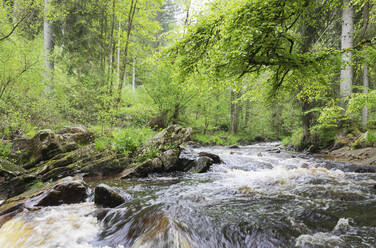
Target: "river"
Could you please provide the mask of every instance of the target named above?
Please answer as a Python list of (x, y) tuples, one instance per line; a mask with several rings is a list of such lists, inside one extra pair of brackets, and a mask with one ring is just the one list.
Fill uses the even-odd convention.
[[(43, 208), (37, 211), (24, 211), (3, 225), (0, 231), (0, 248), (129, 248), (174, 247), (178, 248), (195, 247), (205, 248), (228, 247), (253, 247), (258, 248), (281, 247), (357, 247), (376, 247), (376, 173), (357, 173), (344, 164), (331, 162), (298, 153), (278, 151), (278, 143), (264, 143), (232, 149), (220, 147), (201, 148), (196, 150), (218, 154), (225, 163), (212, 166), (209, 172), (201, 174), (183, 173), (156, 176), (138, 180), (125, 180), (109, 179), (104, 182), (119, 189), (128, 202), (114, 209), (98, 209), (89, 198), (86, 203)], [(90, 185), (94, 186), (99, 182), (91, 181)]]

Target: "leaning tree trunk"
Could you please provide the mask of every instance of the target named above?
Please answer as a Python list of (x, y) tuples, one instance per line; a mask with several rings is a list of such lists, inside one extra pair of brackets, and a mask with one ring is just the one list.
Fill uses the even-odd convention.
[(53, 37), (53, 28), (48, 16), (50, 0), (44, 0), (44, 38), (43, 42), (44, 68), (44, 79), (46, 86), (46, 92), (49, 94), (53, 94), (54, 88), (53, 80), (54, 72), (54, 64), (52, 56), (54, 46)]
[[(353, 31), (354, 27), (353, 20), (353, 9), (351, 5), (350, 0), (344, 0), (343, 3), (344, 3), (342, 15), (342, 30), (341, 49), (344, 50), (351, 48), (353, 45)], [(352, 56), (352, 52), (347, 50), (343, 53), (342, 58), (342, 63), (340, 89), (340, 96), (343, 98), (351, 95), (353, 77)], [(344, 107), (346, 105), (343, 103)]]

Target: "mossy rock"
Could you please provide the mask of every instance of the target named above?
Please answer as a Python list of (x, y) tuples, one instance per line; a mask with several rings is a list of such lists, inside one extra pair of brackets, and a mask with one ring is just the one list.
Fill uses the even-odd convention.
[(365, 148), (367, 146), (366, 143), (366, 134), (363, 134), (359, 136), (360, 137), (356, 139), (351, 145), (352, 148), (355, 149)]
[(18, 176), (24, 173), (25, 171), (24, 169), (6, 160), (4, 160), (0, 159), (0, 177), (6, 177), (6, 178)]

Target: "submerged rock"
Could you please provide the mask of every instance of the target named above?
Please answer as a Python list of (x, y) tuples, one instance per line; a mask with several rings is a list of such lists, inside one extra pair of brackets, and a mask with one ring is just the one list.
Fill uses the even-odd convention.
[(100, 205), (104, 207), (108, 207), (113, 208), (118, 206), (124, 203), (125, 199), (117, 192), (112, 188), (109, 186), (105, 184), (100, 184), (95, 188), (94, 195), (94, 200), (95, 204)]
[(223, 163), (223, 162), (218, 155), (206, 152), (199, 152), (199, 156), (203, 156), (211, 158), (215, 164)]
[(191, 172), (199, 173), (203, 173), (208, 171), (209, 170), (211, 165), (215, 163), (214, 162), (213, 159), (209, 158), (210, 157), (202, 156), (204, 157), (200, 157), (193, 162), (193, 166), (190, 169)]

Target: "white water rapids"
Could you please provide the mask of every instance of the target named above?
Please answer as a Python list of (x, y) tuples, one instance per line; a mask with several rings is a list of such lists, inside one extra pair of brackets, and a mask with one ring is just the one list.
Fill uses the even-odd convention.
[[(204, 148), (196, 150), (219, 154), (224, 163), (213, 166), (209, 172), (202, 174), (173, 174), (153, 177), (136, 181), (112, 180), (107, 183), (132, 196), (130, 202), (118, 208), (109, 210), (99, 209), (92, 203), (77, 204), (43, 208), (35, 211), (24, 211), (5, 223), (0, 229), (0, 248), (147, 248), (229, 247), (264, 248), (284, 247), (311, 248), (348, 248), (376, 247), (376, 191), (373, 187), (376, 183), (376, 173), (356, 173), (346, 169), (346, 165), (332, 163), (299, 154), (275, 152), (278, 143), (268, 143), (232, 149), (220, 147)], [(102, 216), (93, 213), (102, 212)]]

